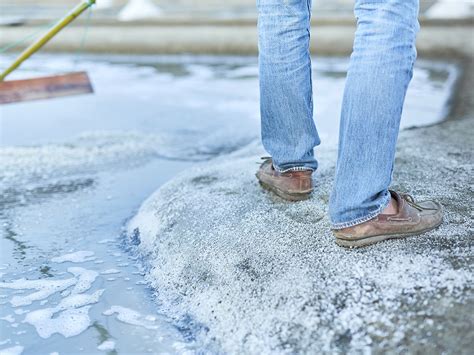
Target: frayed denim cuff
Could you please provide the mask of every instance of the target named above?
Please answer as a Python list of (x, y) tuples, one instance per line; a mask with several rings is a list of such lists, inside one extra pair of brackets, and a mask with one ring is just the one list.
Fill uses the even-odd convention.
[(347, 228), (366, 222), (374, 218), (383, 212), (383, 210), (387, 207), (390, 202), (391, 198), (391, 194), (389, 193), (385, 200), (379, 207), (377, 210), (363, 217), (360, 217), (354, 220), (346, 222), (335, 223), (331, 223), (331, 229), (335, 230)]
[(310, 167), (300, 166), (299, 166), (282, 169), (277, 166), (273, 165), (273, 168), (277, 171), (281, 173), (284, 173), (294, 171), (309, 171), (313, 172), (316, 170)]

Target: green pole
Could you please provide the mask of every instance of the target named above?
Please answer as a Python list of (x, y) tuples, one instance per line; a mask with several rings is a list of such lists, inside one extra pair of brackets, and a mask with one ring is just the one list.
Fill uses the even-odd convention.
[(33, 43), (20, 54), (17, 58), (0, 76), (0, 81), (3, 81), (7, 76), (21, 65), (24, 61), (30, 57), (47, 43), (59, 32), (65, 27), (73, 21), (88, 8), (95, 4), (96, 0), (85, 0), (82, 2), (73, 9), (63, 18), (49, 30), (41, 37)]

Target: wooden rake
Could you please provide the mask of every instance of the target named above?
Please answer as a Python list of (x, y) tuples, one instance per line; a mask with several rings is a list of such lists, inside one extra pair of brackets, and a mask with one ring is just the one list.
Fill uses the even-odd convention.
[(6, 81), (5, 78), (47, 43), (59, 32), (86, 10), (95, 4), (96, 0), (84, 0), (73, 9), (42, 36), (23, 51), (8, 68), (3, 71), (0, 75), (0, 104), (5, 104), (25, 101), (45, 99), (73, 95), (92, 93), (93, 89), (92, 85), (86, 72), (75, 72), (66, 74), (19, 80), (10, 80)]

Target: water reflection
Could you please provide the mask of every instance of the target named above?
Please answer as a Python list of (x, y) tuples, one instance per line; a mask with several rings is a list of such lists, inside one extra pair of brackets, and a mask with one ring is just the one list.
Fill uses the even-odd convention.
[[(3, 230), (4, 238), (8, 240), (13, 243), (13, 257), (19, 262), (23, 261), (27, 255), (27, 250), (31, 248), (27, 243), (18, 239), (18, 236), (13, 229), (12, 225), (8, 221), (3, 223)], [(2, 220), (0, 215), (0, 221)]]
[[(96, 320), (92, 325), (92, 326), (98, 333), (98, 339), (97, 346), (100, 347), (108, 342), (111, 344), (113, 343), (114, 345), (113, 339), (112, 341), (113, 338), (105, 327), (98, 322)], [(115, 355), (118, 353), (117, 352), (114, 348), (113, 350), (106, 351), (108, 355)]]
[(62, 195), (72, 193), (89, 188), (92, 188), (94, 184), (94, 178), (79, 178), (81, 179), (66, 180), (33, 187), (30, 188), (22, 186), (11, 186), (2, 191), (0, 198), (0, 210), (5, 212), (12, 208), (16, 207), (25, 206), (29, 204), (42, 201), (48, 198), (52, 198), (58, 195)]

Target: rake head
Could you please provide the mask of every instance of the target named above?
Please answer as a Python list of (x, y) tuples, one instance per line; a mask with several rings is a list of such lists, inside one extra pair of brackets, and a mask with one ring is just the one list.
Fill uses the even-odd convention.
[(86, 72), (77, 72), (60, 75), (52, 76), (29, 79), (0, 81), (0, 104), (6, 104), (18, 102), (28, 101), (83, 94), (93, 93), (93, 87)]

